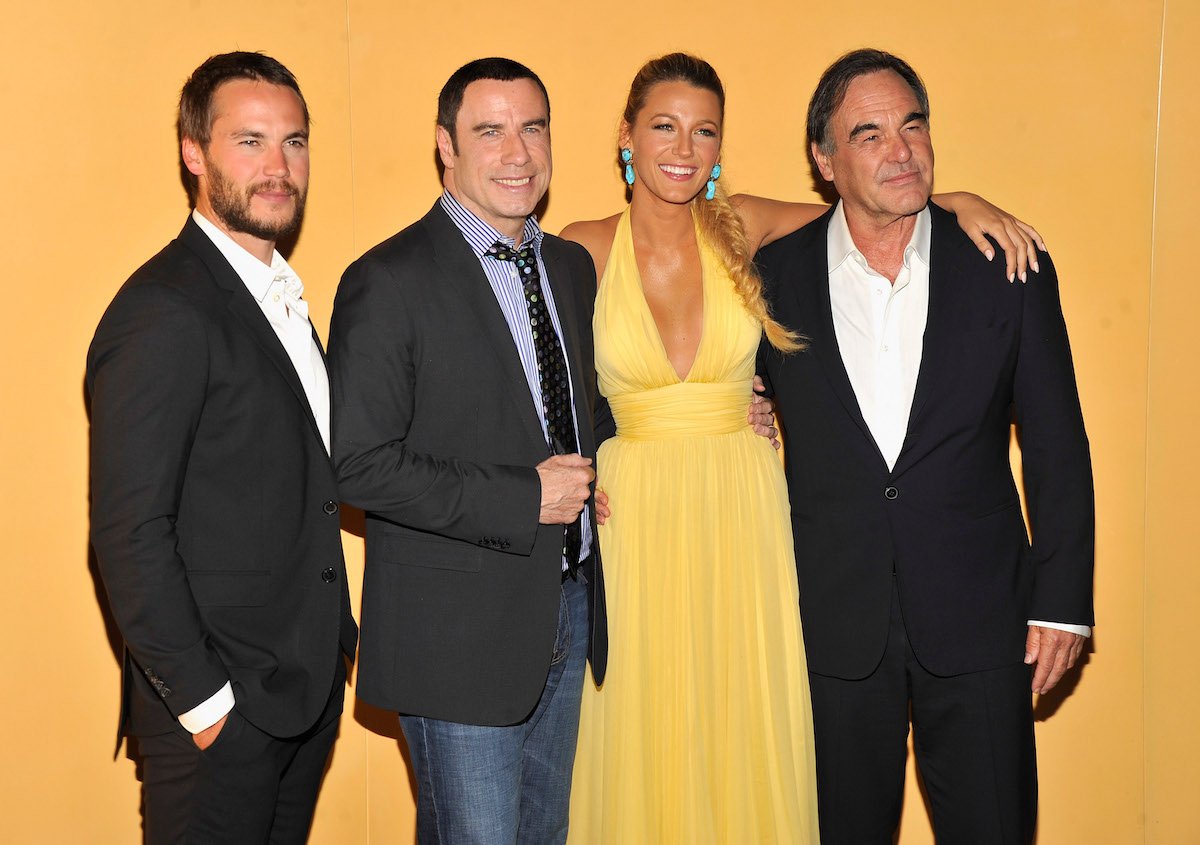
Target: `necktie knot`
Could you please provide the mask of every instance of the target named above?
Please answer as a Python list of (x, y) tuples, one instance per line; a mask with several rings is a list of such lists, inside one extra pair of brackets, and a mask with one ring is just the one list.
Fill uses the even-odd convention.
[(536, 266), (536, 258), (533, 247), (529, 245), (518, 248), (507, 244), (502, 241), (497, 241), (487, 250), (487, 254), (497, 260), (515, 263), (517, 268), (525, 274), (532, 272), (530, 268)]
[(304, 287), (301, 281), (294, 273), (280, 272), (275, 276), (275, 281), (282, 283), (284, 300), (288, 309), (307, 319), (308, 315), (308, 304), (302, 298)]

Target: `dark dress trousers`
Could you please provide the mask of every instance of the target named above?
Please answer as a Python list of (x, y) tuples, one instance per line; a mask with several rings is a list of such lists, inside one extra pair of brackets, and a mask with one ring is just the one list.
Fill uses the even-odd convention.
[[(372, 249), (348, 268), (338, 289), (330, 335), (331, 376), (334, 384), (334, 454), (343, 498), (366, 511), (366, 557), (358, 695), (371, 704), (402, 713), (473, 725), (508, 725), (520, 722), (534, 710), (547, 677), (559, 614), (563, 525), (539, 525), (540, 483), (534, 467), (550, 454), (510, 331), (476, 256), (438, 203), (424, 218)], [(590, 259), (580, 246), (546, 234), (541, 248), (569, 361), (581, 454), (595, 458), (595, 381), (591, 324), (596, 279)], [(585, 570), (589, 591), (590, 659), (595, 679), (603, 678), (607, 652), (602, 569), (595, 547)], [(608, 431), (612, 420), (604, 414), (598, 428)]]
[(339, 713), (342, 690), (334, 681), (343, 654), (353, 657), (358, 633), (350, 610), (340, 537), (336, 478), (296, 371), (262, 311), (216, 246), (189, 217), (179, 237), (132, 275), (106, 310), (88, 354), (86, 382), (91, 401), (91, 539), (112, 610), (126, 647), (122, 731), (141, 738), (183, 731), (176, 719), (231, 682), (238, 716), (268, 736), (285, 738), (301, 735)]
[[(906, 436), (894, 469), (889, 470), (865, 423), (839, 351), (832, 317), (827, 266), (827, 231), (832, 212), (763, 250), (758, 258), (774, 316), (808, 338), (808, 350), (783, 356), (764, 345), (759, 367), (774, 393), (786, 436), (786, 461), (807, 657), (813, 675), (857, 681), (875, 673), (897, 623), (921, 668), (937, 678), (1022, 666), (1028, 619), (1091, 625), (1094, 512), (1091, 466), (1054, 267), (1046, 254), (1039, 255), (1041, 271), (1026, 284), (1009, 284), (1001, 261), (987, 262), (949, 215), (933, 204), (928, 317), (918, 378)], [(1018, 426), (1032, 537), (1030, 545), (1009, 461), (1010, 423)], [(817, 704), (818, 776), (820, 780), (823, 730)], [(900, 660), (906, 647), (893, 641)]]

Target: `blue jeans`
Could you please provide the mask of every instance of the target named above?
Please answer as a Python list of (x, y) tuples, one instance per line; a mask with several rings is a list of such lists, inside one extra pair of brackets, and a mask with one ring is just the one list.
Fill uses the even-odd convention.
[(578, 731), (580, 702), (586, 663), (588, 629), (586, 588), (583, 581), (563, 581), (555, 647), (545, 686), (536, 709), (526, 721), (510, 727), (475, 726), (401, 714), (400, 721), (410, 751), (418, 785), (418, 841), (423, 845), (507, 845), (546, 845), (566, 842), (571, 780)]

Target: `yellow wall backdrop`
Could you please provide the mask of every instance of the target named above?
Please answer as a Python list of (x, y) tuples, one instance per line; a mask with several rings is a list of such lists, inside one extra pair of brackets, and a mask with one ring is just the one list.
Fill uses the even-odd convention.
[[(1200, 460), (1193, 429), (1200, 407), (1195, 369), (1195, 198), (1200, 191), (1191, 138), (1199, 119), (1200, 7), (1188, 0), (1014, 0), (1002, 5), (929, 0), (904, 8), (883, 0), (838, 4), (767, 0), (677, 3), (410, 4), (373, 0), (196, 0), (175, 4), (46, 0), (7, 9), (0, 33), (0, 316), (0, 471), (9, 502), (0, 511), (6, 587), (0, 591), (5, 739), (0, 775), (0, 839), (19, 843), (134, 842), (141, 835), (135, 767), (123, 751), (113, 760), (119, 672), (87, 551), (87, 428), (82, 385), (84, 358), (96, 321), (122, 281), (178, 231), (188, 210), (178, 174), (173, 125), (177, 91), (190, 71), (211, 53), (241, 48), (267, 51), (296, 71), (313, 112), (313, 179), (307, 218), (291, 261), (305, 281), (315, 324), (324, 337), (339, 273), (355, 256), (425, 212), (438, 192), (432, 131), (437, 90), (454, 68), (479, 55), (511, 55), (538, 70), (552, 93), (556, 172), (544, 222), (549, 230), (618, 210), (623, 192), (613, 160), (616, 122), (629, 80), (644, 59), (678, 48), (699, 53), (720, 70), (729, 91), (724, 177), (734, 189), (789, 199), (815, 199), (804, 155), (803, 109), (822, 68), (847, 49), (870, 44), (902, 54), (922, 73), (930, 89), (939, 189), (971, 188), (1038, 225), (1056, 258), (1095, 464), (1098, 515), (1096, 588), (1098, 624), (1085, 667), (1037, 705), (1043, 843), (1200, 843), (1194, 784), (1200, 781), (1200, 682), (1194, 669), (1199, 585), (1193, 539)], [(395, 717), (351, 702), (317, 810), (314, 843), (412, 842), (413, 802)], [(910, 779), (900, 841), (906, 845), (933, 842), (915, 778)], [(361, 540), (345, 534), (355, 606), (362, 567)]]

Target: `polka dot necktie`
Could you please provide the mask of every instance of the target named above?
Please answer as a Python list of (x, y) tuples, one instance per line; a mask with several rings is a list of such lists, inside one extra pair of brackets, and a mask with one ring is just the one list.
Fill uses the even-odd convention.
[[(486, 253), (495, 259), (514, 263), (521, 281), (534, 344), (543, 406), (549, 441), (553, 454), (571, 454), (577, 451), (577, 440), (572, 408), (569, 375), (561, 344), (548, 310), (542, 290), (535, 252), (532, 246), (516, 249), (498, 241)], [(563, 554), (572, 578), (578, 565), (581, 543), (581, 522), (579, 517), (565, 528)]]

